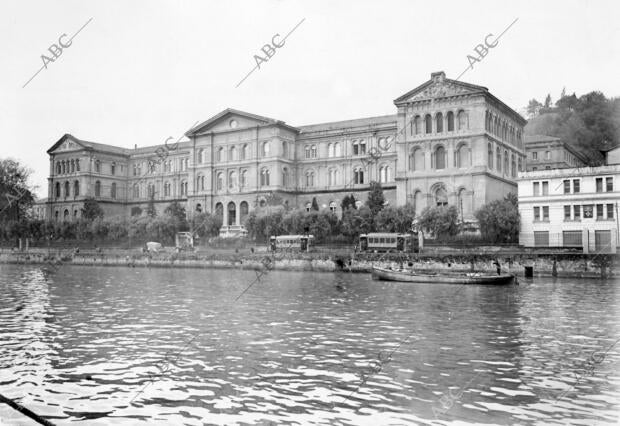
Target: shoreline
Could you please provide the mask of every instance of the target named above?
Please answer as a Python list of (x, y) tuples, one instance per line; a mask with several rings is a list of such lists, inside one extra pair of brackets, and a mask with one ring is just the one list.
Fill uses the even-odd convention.
[(279, 253), (273, 254), (268, 252), (242, 253), (215, 252), (210, 254), (200, 253), (167, 253), (148, 254), (140, 253), (135, 250), (103, 250), (99, 252), (74, 253), (64, 250), (31, 249), (23, 252), (16, 251), (0, 253), (0, 264), (21, 264), (44, 265), (57, 269), (65, 265), (162, 268), (269, 270), (308, 272), (327, 272), (370, 273), (373, 266), (388, 268), (404, 266), (435, 271), (468, 272), (474, 271), (496, 273), (495, 260), (499, 261), (503, 271), (524, 278), (526, 266), (533, 267), (533, 277), (587, 278), (613, 279), (620, 274), (616, 255), (552, 254), (540, 254), (524, 253), (511, 255), (470, 253), (463, 252), (452, 254), (409, 254), (405, 257), (401, 254), (352, 253), (343, 251), (332, 253)]

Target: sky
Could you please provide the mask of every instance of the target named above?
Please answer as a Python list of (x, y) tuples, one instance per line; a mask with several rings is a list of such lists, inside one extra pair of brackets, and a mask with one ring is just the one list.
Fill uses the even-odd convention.
[[(32, 169), (31, 183), (39, 196), (46, 197), (50, 161), (46, 151), (66, 132), (81, 139), (131, 148), (160, 144), (170, 137), (176, 140), (197, 121), (203, 121), (229, 107), (282, 120), (293, 126), (396, 113), (393, 100), (428, 80), (432, 72), (443, 71), (453, 80), (466, 70), (459, 80), (484, 86), (516, 111), (522, 111), (532, 97), (542, 102), (549, 92), (555, 102), (563, 89), (578, 96), (597, 89), (609, 97), (620, 96), (620, 1), (599, 1), (409, 1), (403, 0), (291, 1), (265, 0), (243, 1), (1, 1), (0, 6), (0, 45), (3, 56), (0, 68), (0, 158), (12, 157)], [(473, 49), (492, 33), (491, 41), (510, 26), (493, 49), (471, 67), (467, 55), (481, 58)], [(273, 40), (281, 46), (257, 68), (256, 56), (267, 57), (260, 49)], [(72, 36), (71, 44), (54, 57), (49, 46), (67, 44)], [(283, 46), (280, 42), (296, 25)], [(247, 79), (235, 87), (253, 69)]]

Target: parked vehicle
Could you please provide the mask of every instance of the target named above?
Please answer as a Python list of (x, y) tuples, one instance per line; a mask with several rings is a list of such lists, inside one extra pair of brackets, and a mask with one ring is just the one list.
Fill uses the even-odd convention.
[(371, 251), (384, 252), (388, 251), (409, 252), (419, 252), (419, 246), (418, 235), (414, 233), (410, 234), (390, 233), (370, 233), (366, 234), (361, 234), (359, 238), (359, 251)]
[(146, 245), (146, 251), (148, 252), (152, 252), (156, 253), (163, 250), (162, 244), (158, 242), (147, 242)]
[(312, 250), (314, 246), (314, 235), (283, 235), (279, 236), (270, 236), (270, 251), (276, 251), (287, 250), (303, 252), (307, 252)]
[(220, 238), (243, 238), (248, 236), (248, 232), (244, 225), (225, 225), (220, 228), (219, 235)]

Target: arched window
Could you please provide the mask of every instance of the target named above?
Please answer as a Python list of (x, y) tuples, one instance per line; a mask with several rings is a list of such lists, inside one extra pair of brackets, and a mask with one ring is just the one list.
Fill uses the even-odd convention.
[(147, 196), (150, 198), (154, 197), (155, 193), (155, 187), (153, 183), (149, 183), (147, 186)]
[(199, 202), (198, 205), (197, 203), (195, 209), (197, 213), (201, 213), (202, 211), (202, 206)]
[(518, 171), (521, 172), (523, 171), (522, 164), (522, 159), (519, 155), (518, 162)]
[(311, 148), (311, 158), (317, 158), (317, 149), (316, 145), (312, 145)]
[(250, 149), (249, 144), (244, 144), (241, 153), (241, 160), (245, 160), (250, 159)]
[(306, 180), (305, 182), (305, 186), (308, 187), (313, 187), (314, 185), (314, 172), (312, 171), (307, 171), (305, 175)]
[(112, 199), (116, 199), (116, 195), (117, 187), (116, 183), (112, 183), (111, 188), (111, 197)]
[(216, 151), (216, 162), (222, 162), (223, 160), (223, 155), (224, 149), (223, 147), (219, 147)]
[(359, 167), (356, 167), (354, 170), (354, 184), (363, 184), (364, 182), (364, 172), (363, 168)]
[(262, 157), (268, 157), (270, 153), (270, 143), (269, 141), (265, 141), (262, 145)]
[(382, 165), (379, 170), (380, 182), (383, 183), (387, 183), (390, 179), (390, 169), (388, 165)]
[(283, 158), (288, 158), (288, 142), (284, 141), (282, 141), (282, 154)]
[(215, 215), (220, 218), (221, 221), (223, 218), (223, 205), (221, 202), (217, 202), (215, 206)]
[(282, 169), (282, 186), (287, 187), (289, 184), (289, 174), (287, 166)]
[(164, 196), (166, 196), (166, 197), (171, 195), (171, 187), (170, 183), (166, 181), (164, 184)]
[(55, 195), (57, 198), (61, 197), (61, 186), (59, 182), (56, 182), (55, 187)]
[(463, 144), (461, 144), (457, 149), (456, 153), (455, 154), (455, 166), (459, 168), (467, 167), (470, 165), (469, 156), (469, 149), (467, 145)]
[(80, 160), (78, 159), (75, 160), (76, 166), (76, 171), (78, 171), (79, 173), (80, 169)]
[(240, 204), (240, 219), (242, 223), (243, 221), (248, 214), (249, 212), (249, 206), (247, 202), (246, 201), (242, 201)]
[(101, 185), (100, 181), (96, 181), (95, 184), (95, 195), (96, 197), (100, 197), (101, 195)]
[(70, 187), (69, 182), (65, 182), (64, 185), (64, 194), (65, 198), (69, 197), (70, 195)]
[(229, 202), (227, 207), (228, 213), (228, 225), (234, 225), (236, 221), (236, 207), (235, 203), (232, 201), (230, 202)]
[(62, 167), (61, 170), (62, 174), (65, 174), (66, 172), (66, 167), (64, 159), (61, 163)]
[(437, 206), (445, 206), (449, 203), (448, 202), (447, 192), (444, 186), (441, 186), (436, 189), (435, 194), (435, 201)]
[(338, 142), (337, 141), (334, 145), (334, 153), (335, 157), (340, 157), (342, 154), (341, 148), (341, 144)]
[(140, 191), (139, 186), (138, 184), (134, 184), (133, 189), (133, 197), (135, 198), (139, 198), (140, 196)]
[(230, 171), (228, 177), (228, 188), (231, 190), (236, 190), (238, 186), (237, 179), (237, 173), (234, 171)]
[(413, 127), (412, 132), (416, 135), (420, 134), (422, 133), (421, 122), (421, 117), (418, 115), (416, 115), (413, 121)]
[(202, 175), (198, 175), (196, 181), (196, 190), (199, 191), (204, 191), (205, 187), (205, 177)]
[(307, 159), (311, 158), (311, 153), (310, 146), (308, 145), (304, 147), (305, 153), (305, 158)]
[(510, 173), (509, 166), (509, 160), (508, 151), (505, 151), (504, 154), (504, 172), (505, 174), (509, 174)]
[(235, 161), (237, 156), (236, 148), (235, 146), (231, 146), (229, 149), (228, 161)]
[(424, 170), (424, 154), (423, 150), (417, 147), (414, 147), (411, 153), (410, 158), (410, 169), (414, 171), (419, 171)]
[(511, 174), (513, 178), (515, 178), (517, 173), (516, 166), (516, 159), (514, 154), (512, 154), (511, 157)]
[(334, 157), (334, 148), (332, 143), (329, 143), (327, 147), (328, 157), (330, 158)]
[(261, 186), (269, 186), (270, 184), (270, 173), (268, 169), (262, 169), (261, 171), (260, 180)]
[(309, 212), (311, 209), (311, 204), (312, 203), (308, 202), (305, 204), (305, 208), (306, 212)]
[(443, 132), (443, 114), (440, 112), (436, 114), (436, 132), (439, 133)]
[(75, 171), (75, 164), (74, 160), (71, 160), (70, 165), (71, 163), (71, 173), (74, 173)]
[(435, 165), (435, 169), (444, 169), (446, 166), (446, 151), (444, 147), (440, 145), (436, 148), (434, 153)]
[(247, 170), (242, 170), (240, 175), (240, 179), (239, 183), (241, 189), (242, 188), (246, 187), (247, 183)]
[[(111, 175), (115, 175), (116, 165), (114, 162), (111, 165)], [(72, 170), (73, 168), (73, 161), (72, 163)]]
[(60, 175), (62, 173), (61, 162), (56, 162), (56, 174)]
[(63, 215), (63, 220), (65, 220), (65, 221), (69, 219), (69, 210), (67, 209), (65, 209)]
[(338, 170), (336, 169), (330, 169), (328, 173), (328, 185), (330, 186), (334, 186), (338, 184)]
[(432, 118), (430, 114), (427, 114), (425, 117), (425, 133), (427, 134), (431, 134), (432, 132)]
[(197, 162), (198, 164), (202, 164), (203, 162), (203, 149), (199, 149), (197, 152)]
[(337, 203), (335, 201), (331, 201), (329, 204), (329, 210), (333, 213), (335, 214), (337, 211)]
[(360, 155), (365, 155), (366, 153), (366, 142), (364, 139), (360, 139), (362, 140), (359, 140), (359, 149)]
[(488, 143), (488, 149), (487, 156), (488, 154), (487, 163), (489, 168), (492, 169), (493, 167), (493, 157), (494, 153), (493, 152), (493, 148), (491, 143)]
[(447, 129), (450, 133), (450, 131), (454, 131), (454, 113), (451, 111), (450, 110), (447, 114)]
[(224, 186), (224, 179), (223, 174), (222, 172), (218, 172), (216, 175), (216, 190), (218, 191), (222, 191)]
[(74, 181), (74, 195), (75, 197), (79, 196), (80, 192), (79, 187), (80, 189), (79, 181), (75, 180), (77, 181)]
[(457, 117), (458, 121), (458, 130), (466, 130), (468, 126), (468, 119), (467, 114), (464, 110), (460, 110), (458, 113)]
[(501, 172), (502, 168), (501, 157), (501, 151), (499, 147), (497, 147), (496, 150), (496, 157), (497, 171), (500, 172)]
[(96, 173), (100, 173), (100, 169), (101, 169), (100, 165), (100, 161), (98, 160), (96, 160), (95, 163), (95, 171)]
[(188, 192), (188, 184), (186, 181), (182, 181), (180, 185), (180, 190), (181, 188), (180, 195), (183, 196), (187, 196)]

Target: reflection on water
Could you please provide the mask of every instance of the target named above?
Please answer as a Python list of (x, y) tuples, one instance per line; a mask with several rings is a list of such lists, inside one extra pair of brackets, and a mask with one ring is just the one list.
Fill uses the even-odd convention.
[[(368, 275), (270, 272), (237, 302), (231, 302), (256, 276), (253, 271), (92, 268), (64, 266), (56, 272), (42, 271), (40, 267), (0, 265), (0, 391), (60, 425), (78, 421), (94, 424), (370, 424), (454, 424), (460, 422), (504, 424), (617, 424), (620, 405), (620, 344), (610, 347), (620, 335), (620, 296), (615, 282), (539, 279), (508, 287), (417, 285), (372, 281)], [(588, 370), (589, 360), (601, 361)]]

